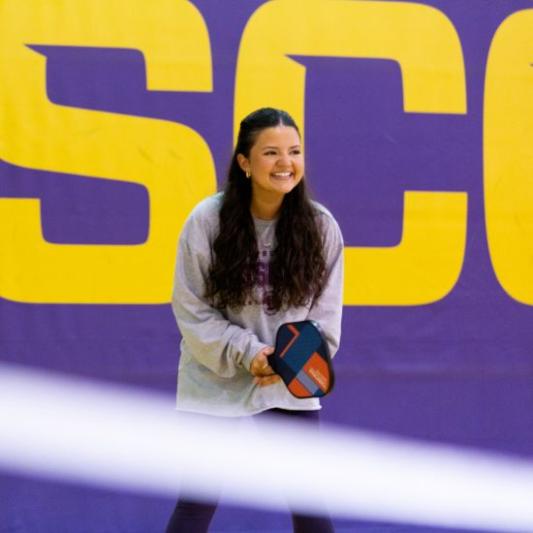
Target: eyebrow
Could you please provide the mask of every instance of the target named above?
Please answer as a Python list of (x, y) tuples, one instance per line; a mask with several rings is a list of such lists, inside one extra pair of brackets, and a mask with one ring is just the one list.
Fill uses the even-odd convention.
[[(277, 149), (280, 147), (276, 146), (271, 146), (267, 145), (267, 146), (262, 147), (262, 149)], [(297, 148), (301, 148), (301, 146), (299, 143), (298, 145), (294, 145), (289, 147), (289, 149)]]

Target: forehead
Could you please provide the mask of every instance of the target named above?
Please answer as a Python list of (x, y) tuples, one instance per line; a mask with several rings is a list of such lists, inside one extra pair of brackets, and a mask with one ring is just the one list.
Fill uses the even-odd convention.
[(287, 147), (300, 145), (300, 138), (296, 129), (290, 126), (285, 126), (282, 125), (278, 126), (266, 128), (260, 131), (254, 143), (253, 147), (260, 149), (267, 146), (280, 147)]

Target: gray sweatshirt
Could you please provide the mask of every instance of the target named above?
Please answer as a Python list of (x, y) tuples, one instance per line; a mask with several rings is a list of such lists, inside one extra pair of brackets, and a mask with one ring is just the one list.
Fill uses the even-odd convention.
[[(284, 322), (312, 319), (320, 324), (333, 356), (339, 347), (342, 306), (343, 260), (343, 241), (339, 227), (330, 212), (316, 202), (319, 226), (323, 230), (328, 279), (321, 296), (306, 306), (285, 309), (275, 313), (267, 312), (264, 303), (247, 304), (240, 309), (227, 308), (221, 311), (212, 307), (204, 297), (206, 280), (211, 262), (212, 244), (218, 233), (219, 213), (223, 193), (218, 193), (200, 202), (191, 213), (180, 236), (175, 276), (172, 306), (182, 338), (178, 377), (177, 407), (181, 410), (223, 416), (238, 416), (249, 415), (273, 408), (296, 410), (320, 410), (319, 399), (298, 399), (292, 396), (282, 382), (262, 387), (255, 385), (249, 370), (252, 359), (263, 348), (274, 345), (277, 329)], [(268, 266), (271, 253), (275, 246), (275, 221), (254, 219), (259, 253), (259, 280), (255, 300), (263, 303), (271, 289), (268, 282)]]

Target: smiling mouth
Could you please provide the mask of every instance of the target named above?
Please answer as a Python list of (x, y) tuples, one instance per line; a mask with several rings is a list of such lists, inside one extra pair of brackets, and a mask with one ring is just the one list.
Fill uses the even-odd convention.
[(295, 175), (291, 172), (276, 172), (271, 174), (271, 177), (278, 180), (286, 180), (290, 179)]

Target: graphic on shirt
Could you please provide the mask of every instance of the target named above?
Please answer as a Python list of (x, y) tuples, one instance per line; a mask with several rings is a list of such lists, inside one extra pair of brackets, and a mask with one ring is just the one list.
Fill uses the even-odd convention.
[(257, 301), (261, 303), (266, 309), (271, 309), (272, 299), (272, 287), (270, 283), (270, 278), (269, 274), (270, 268), (270, 263), (272, 255), (272, 250), (259, 250), (259, 256), (257, 266)]

